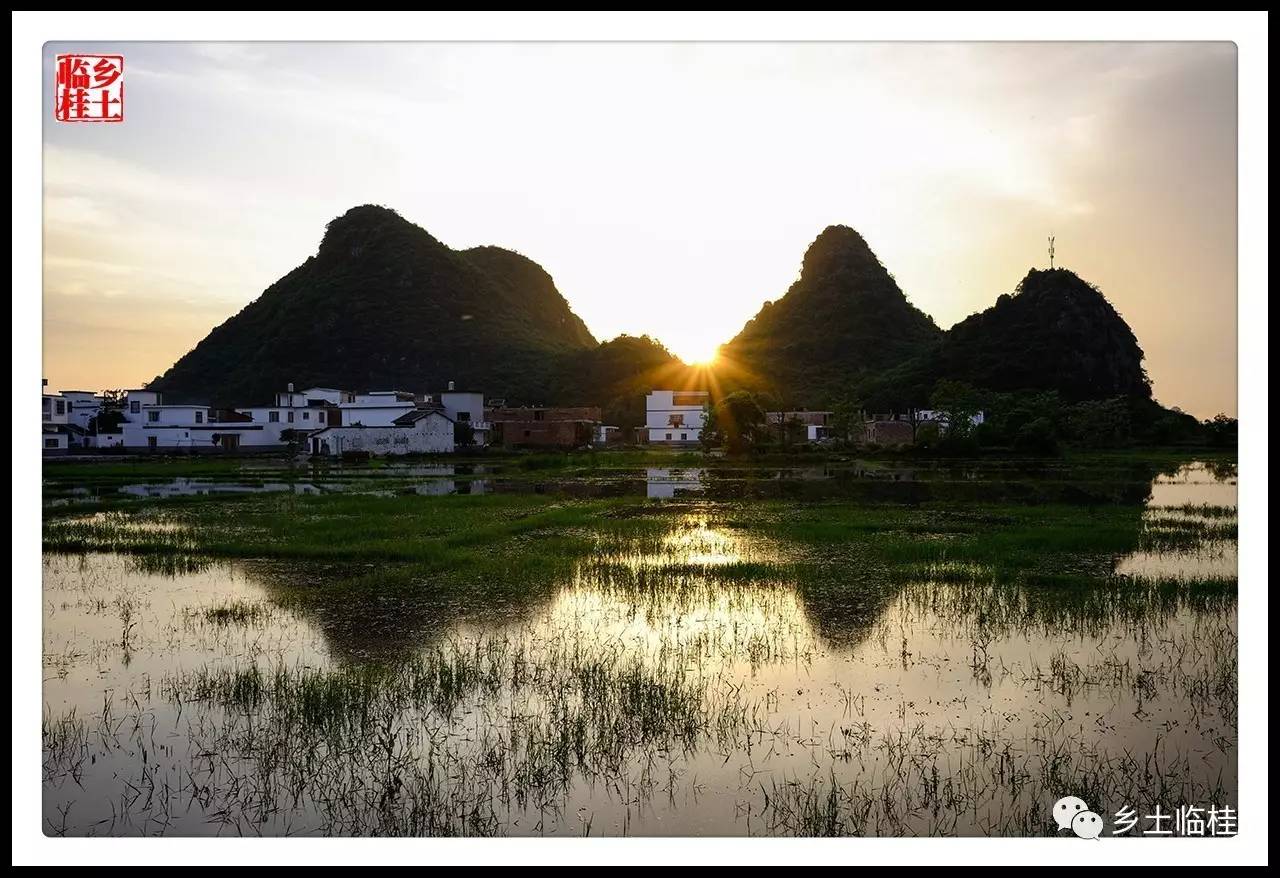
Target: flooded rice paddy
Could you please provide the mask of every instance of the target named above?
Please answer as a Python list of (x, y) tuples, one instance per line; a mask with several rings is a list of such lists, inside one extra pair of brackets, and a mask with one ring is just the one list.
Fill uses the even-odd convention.
[[(1082, 582), (1002, 576), (962, 553), (900, 565), (858, 534), (809, 540), (788, 529), (804, 505), (745, 506), (717, 495), (716, 474), (680, 469), (645, 475), (645, 495), (602, 512), (609, 521), (636, 518), (642, 529), (571, 528), (588, 548), (533, 585), (494, 589), (428, 573), (392, 589), (399, 562), (215, 556), (157, 551), (47, 551), (44, 561), (43, 811), (46, 833), (56, 835), (1053, 835), (1047, 807), (1066, 793), (1081, 796), (1098, 810), (1236, 803), (1237, 677), (1234, 466), (1191, 462), (1148, 478), (1133, 513), (1133, 551), (1081, 557)], [(99, 512), (85, 518), (162, 544), (188, 526), (174, 519)], [(920, 518), (928, 536), (947, 545), (951, 513), (943, 508)], [(521, 553), (555, 536), (532, 529), (514, 536)], [(1074, 489), (1090, 504), (1093, 490), (1065, 477), (1053, 490)], [(431, 472), (416, 487), (456, 476)], [(356, 576), (360, 587), (324, 587)]]

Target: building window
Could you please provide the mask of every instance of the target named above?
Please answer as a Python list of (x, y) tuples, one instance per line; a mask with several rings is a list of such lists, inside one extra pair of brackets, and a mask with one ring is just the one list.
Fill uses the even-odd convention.
[(148, 442), (148, 447), (153, 449), (157, 447), (157, 436), (150, 436), (146, 438)]
[(318, 421), (321, 423), (325, 423), (325, 412), (322, 411), (317, 413), (318, 415)]
[(686, 441), (687, 439), (687, 434), (685, 433), (681, 433), (680, 437), (682, 441)]
[(294, 417), (294, 413), (291, 409), (287, 414), (287, 420), (289, 423), (293, 423), (295, 418)]
[(156, 423), (159, 421), (159, 417), (160, 413), (157, 411), (148, 411), (148, 421), (152, 423)]
[(55, 411), (57, 415), (62, 415), (66, 413), (66, 406), (64, 400), (56, 400), (55, 403)]
[(302, 416), (303, 420), (309, 420), (309, 414), (311, 414), (307, 411), (303, 411)]
[(673, 433), (667, 432), (665, 436), (666, 441), (671, 441), (673, 437)]
[(470, 412), (465, 411), (461, 411), (457, 413), (457, 420), (460, 422), (470, 422)]
[(195, 413), (195, 423), (200, 424), (204, 422), (204, 413), (198, 409)]
[(275, 423), (279, 422), (279, 412), (274, 410), (268, 412), (268, 418), (269, 422)]
[(130, 401), (130, 414), (136, 414), (140, 412), (140, 401)]
[(45, 440), (45, 448), (58, 448), (58, 440), (55, 438), (49, 438)]

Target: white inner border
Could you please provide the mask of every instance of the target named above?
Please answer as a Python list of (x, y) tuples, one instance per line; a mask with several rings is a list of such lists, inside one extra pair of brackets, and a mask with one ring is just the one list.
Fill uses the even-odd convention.
[[(1266, 12), (1074, 12), (682, 13), (532, 12), (350, 13), (14, 12), (12, 16), (13, 205), (12, 368), (13, 545), (12, 558), (12, 855), (14, 863), (108, 864), (215, 863), (310, 864), (426, 863), (446, 865), (622, 862), (638, 865), (657, 863), (795, 865), (1003, 864), (1122, 865), (1266, 863), (1268, 827), (1267, 772), (1267, 445), (1268, 17)], [(41, 239), (42, 45), (47, 41), (89, 41), (558, 40), (737, 41), (1071, 41), (1234, 41), (1239, 49), (1238, 279), (1240, 419), (1240, 677), (1239, 806), (1241, 833), (1236, 839), (1155, 839), (1121, 842), (1056, 839), (849, 839), (351, 840), (48, 839), (41, 834), (40, 790), (41, 614), (40, 495), (34, 419), (25, 417), (42, 373), (42, 243)]]

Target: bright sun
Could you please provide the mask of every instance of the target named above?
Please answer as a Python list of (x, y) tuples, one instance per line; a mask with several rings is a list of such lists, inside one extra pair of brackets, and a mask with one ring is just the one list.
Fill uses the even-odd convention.
[(714, 363), (718, 355), (719, 345), (715, 345), (708, 347), (692, 348), (683, 352), (680, 357), (685, 363), (691, 366), (709, 366)]

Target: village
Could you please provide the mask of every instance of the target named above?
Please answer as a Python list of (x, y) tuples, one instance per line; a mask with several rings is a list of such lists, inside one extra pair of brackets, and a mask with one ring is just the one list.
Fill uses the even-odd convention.
[[(457, 389), (451, 381), (445, 390), (427, 393), (392, 390), (353, 391), (320, 387), (297, 390), (290, 384), (269, 403), (222, 409), (198, 404), (166, 404), (161, 392), (145, 389), (97, 392), (78, 390), (42, 393), (42, 435), (44, 455), (93, 454), (209, 454), (294, 453), (316, 457), (371, 457), (454, 453), (458, 449), (476, 448), (565, 450), (630, 444), (692, 448), (700, 445), (713, 403), (707, 391), (652, 390), (645, 397), (645, 425), (628, 430), (604, 423), (600, 407), (508, 406), (504, 399), (487, 399), (482, 391)], [(889, 447), (911, 445), (920, 423), (946, 424), (944, 412), (914, 409), (904, 413), (862, 414), (863, 441)], [(765, 411), (765, 428), (800, 444), (822, 445), (833, 440), (833, 411)], [(974, 425), (982, 423), (982, 412), (972, 416)]]

